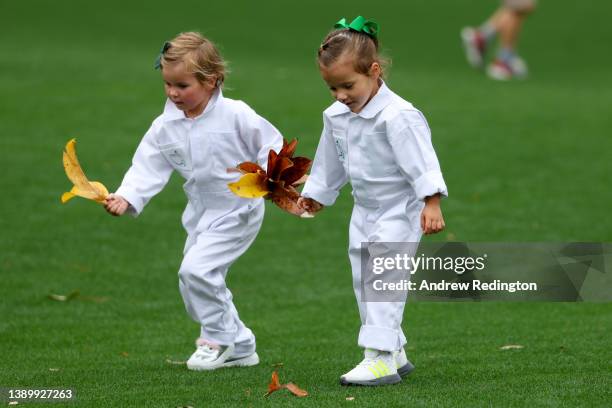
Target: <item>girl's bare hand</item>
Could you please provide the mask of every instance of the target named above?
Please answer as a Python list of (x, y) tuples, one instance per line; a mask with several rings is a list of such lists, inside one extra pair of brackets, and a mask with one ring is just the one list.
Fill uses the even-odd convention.
[(425, 206), (421, 214), (421, 227), (425, 235), (437, 233), (441, 231), (445, 228), (445, 224), (440, 206), (440, 195), (435, 196), (427, 197)]
[(120, 196), (115, 194), (109, 194), (106, 199), (104, 203), (104, 207), (106, 211), (112, 215), (117, 216), (121, 216), (128, 210), (129, 204), (127, 200)]

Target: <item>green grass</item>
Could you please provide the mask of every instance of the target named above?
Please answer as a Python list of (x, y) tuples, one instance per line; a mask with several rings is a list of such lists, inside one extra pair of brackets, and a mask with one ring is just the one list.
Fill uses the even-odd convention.
[[(314, 51), (331, 24), (341, 18), (364, 14), (381, 22), (383, 45), (393, 59), (388, 81), (391, 88), (419, 107), (428, 118), (451, 196), (443, 205), (448, 230), (430, 240), (495, 241), (610, 241), (610, 174), (612, 82), (608, 49), (612, 36), (607, 17), (612, 7), (605, 3), (576, 5), (568, 1), (542, 2), (537, 13), (526, 23), (521, 50), (531, 67), (530, 81), (505, 84), (491, 81), (466, 66), (457, 38), (460, 26), (481, 22), (494, 2), (418, 1), (408, 3), (338, 2), (237, 2), (232, 5), (191, 2), (180, 7), (163, 2), (140, 5), (109, 0), (91, 7), (77, 1), (8, 3), (1, 6), (3, 48), (0, 54), (0, 156), (3, 166), (0, 229), (0, 307), (0, 387), (70, 387), (76, 389), (80, 406), (504, 406), (610, 406), (612, 305), (608, 304), (521, 303), (408, 303), (404, 325), (417, 371), (399, 386), (376, 389), (340, 388), (337, 377), (361, 359), (356, 340), (359, 324), (346, 253), (351, 198), (346, 188), (336, 205), (314, 220), (296, 220), (269, 206), (263, 228), (253, 247), (233, 266), (228, 280), (242, 318), (255, 331), (262, 363), (258, 367), (196, 374), (165, 360), (186, 360), (199, 329), (186, 315), (178, 292), (176, 275), (184, 240), (179, 218), (185, 201), (177, 176), (137, 220), (111, 218), (89, 201), (76, 200), (62, 207), (58, 196), (70, 187), (61, 167), (61, 150), (68, 139), (77, 136), (79, 156), (88, 175), (116, 189), (140, 138), (164, 104), (161, 83), (151, 65), (162, 42), (180, 31), (198, 28), (218, 43), (232, 67), (226, 96), (245, 100), (289, 137), (300, 137), (299, 153), (313, 156), (321, 126), (321, 112), (331, 101), (314, 63)], [(277, 393), (267, 400), (262, 397), (275, 363), (283, 363), (280, 380), (296, 382), (312, 394), (304, 400)], [(82, 297), (64, 304), (46, 299), (48, 293), (66, 294), (78, 288)], [(499, 351), (504, 344), (524, 344), (521, 350)]]

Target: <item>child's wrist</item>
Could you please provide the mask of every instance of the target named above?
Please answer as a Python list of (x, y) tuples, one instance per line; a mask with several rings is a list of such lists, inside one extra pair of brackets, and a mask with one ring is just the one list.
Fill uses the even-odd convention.
[(440, 193), (433, 194), (435, 195), (425, 197), (424, 202), (425, 200), (426, 205), (439, 205), (441, 197)]

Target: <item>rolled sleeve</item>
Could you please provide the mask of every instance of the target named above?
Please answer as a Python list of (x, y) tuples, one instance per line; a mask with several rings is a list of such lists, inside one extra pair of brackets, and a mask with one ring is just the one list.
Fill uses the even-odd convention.
[(302, 192), (302, 196), (307, 198), (311, 198), (319, 202), (324, 205), (329, 206), (334, 204), (339, 194), (339, 191), (330, 188), (326, 186), (322, 185), (315, 179), (309, 177), (307, 182)]
[(422, 174), (419, 178), (415, 180), (413, 186), (418, 199), (423, 200), (427, 197), (432, 196), (439, 193), (443, 196), (448, 196), (447, 189), (444, 180), (440, 171), (429, 171), (429, 172)]

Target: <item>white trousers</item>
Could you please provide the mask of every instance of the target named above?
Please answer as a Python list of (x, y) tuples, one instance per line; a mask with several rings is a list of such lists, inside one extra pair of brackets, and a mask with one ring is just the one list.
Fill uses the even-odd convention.
[(403, 301), (391, 302), (374, 302), (362, 300), (362, 259), (361, 255), (362, 243), (383, 242), (401, 242), (414, 243), (410, 257), (414, 255), (422, 235), (420, 224), (420, 216), (423, 206), (422, 202), (402, 199), (386, 205), (372, 206), (365, 206), (356, 202), (353, 209), (349, 231), (349, 256), (351, 264), (354, 290), (361, 320), (361, 326), (358, 341), (359, 347), (388, 351), (398, 350), (406, 344), (406, 338), (401, 327), (405, 303), (405, 295)]
[(248, 356), (255, 351), (255, 337), (251, 330), (241, 321), (233, 301), (232, 293), (226, 285), (225, 279), (232, 263), (247, 250), (254, 240), (261, 226), (263, 220), (264, 206), (262, 202), (261, 205), (245, 208), (227, 215), (223, 218), (214, 221), (214, 227), (188, 237), (184, 257), (179, 272), (179, 287), (187, 312), (201, 327), (201, 338), (220, 345), (235, 345), (235, 357)]

